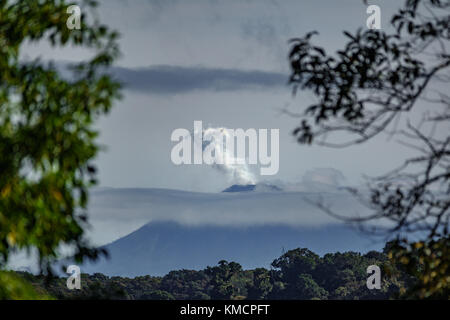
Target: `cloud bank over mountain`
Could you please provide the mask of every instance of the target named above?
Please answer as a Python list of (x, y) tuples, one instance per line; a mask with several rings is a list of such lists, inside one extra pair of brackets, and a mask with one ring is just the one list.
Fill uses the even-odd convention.
[[(179, 191), (160, 189), (112, 189), (94, 192), (89, 208), (90, 220), (93, 226), (90, 236), (96, 244), (104, 244), (130, 233), (148, 222), (163, 221), (177, 222), (186, 225), (241, 226), (267, 225), (274, 224), (297, 226), (308, 226), (312, 227), (335, 223), (336, 219), (319, 210), (310, 200), (318, 199), (318, 195), (299, 192), (262, 192), (222, 193), (216, 194)], [(321, 195), (338, 213), (356, 213), (364, 208), (353, 199), (340, 193), (333, 194), (329, 193)]]

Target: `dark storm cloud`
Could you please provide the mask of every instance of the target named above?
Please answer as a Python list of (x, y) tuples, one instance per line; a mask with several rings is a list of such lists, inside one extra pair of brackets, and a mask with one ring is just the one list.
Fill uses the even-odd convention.
[(121, 81), (126, 89), (134, 90), (148, 93), (165, 94), (187, 93), (193, 91), (229, 91), (255, 89), (265, 89), (286, 87), (288, 78), (287, 74), (258, 71), (246, 71), (234, 69), (227, 69), (196, 67), (162, 66), (155, 66), (146, 68), (133, 69), (118, 67), (112, 69), (113, 75)]

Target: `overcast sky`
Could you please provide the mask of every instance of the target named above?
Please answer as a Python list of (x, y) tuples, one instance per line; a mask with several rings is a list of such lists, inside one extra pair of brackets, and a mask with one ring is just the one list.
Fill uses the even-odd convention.
[[(282, 112), (283, 108), (295, 112), (313, 101), (310, 94), (301, 93), (293, 98), (287, 83), (289, 68), (287, 57), (289, 49), (288, 40), (316, 29), (321, 33), (314, 40), (332, 52), (344, 44), (343, 30), (355, 31), (358, 27), (366, 28), (366, 7), (361, 0), (232, 1), (218, 0), (203, 1), (149, 0), (109, 0), (100, 2), (99, 13), (102, 21), (122, 33), (120, 41), (122, 56), (115, 65), (114, 72), (126, 83), (123, 100), (116, 103), (113, 111), (99, 121), (100, 143), (106, 148), (97, 158), (100, 185), (112, 187), (152, 187), (213, 192), (221, 190), (233, 182), (209, 166), (174, 166), (169, 157), (174, 144), (170, 139), (172, 131), (177, 128), (192, 130), (194, 120), (201, 120), (206, 125), (233, 128), (280, 128), (280, 166), (278, 175), (259, 177), (260, 180), (298, 181), (307, 172), (315, 168), (334, 168), (342, 172), (350, 185), (358, 183), (363, 175), (381, 174), (399, 164), (409, 150), (383, 136), (369, 144), (340, 150), (297, 145), (291, 133), (298, 121)], [(23, 53), (24, 58), (40, 57), (59, 62), (76, 61), (87, 57), (88, 53), (70, 48), (60, 50), (50, 49), (45, 43), (25, 46)], [(382, 28), (387, 28), (390, 15), (403, 1), (370, 1), (381, 7)]]

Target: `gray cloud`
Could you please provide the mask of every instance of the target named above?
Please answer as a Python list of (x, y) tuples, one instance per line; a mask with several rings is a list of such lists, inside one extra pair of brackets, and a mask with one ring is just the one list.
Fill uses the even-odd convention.
[(247, 71), (232, 69), (209, 68), (199, 67), (161, 66), (152, 66), (152, 67), (136, 69), (117, 67), (112, 68), (112, 74), (121, 81), (126, 89), (134, 90), (148, 93), (165, 94), (187, 93), (193, 91), (227, 91), (278, 88), (286, 87), (288, 79), (288, 75), (280, 73), (251, 70)]
[(88, 210), (89, 214), (89, 220), (93, 227), (89, 234), (89, 238), (96, 244), (104, 244), (126, 235), (151, 221), (170, 221), (188, 225), (240, 226), (271, 225), (283, 225), (315, 227), (324, 225), (335, 224), (339, 221), (320, 210), (312, 203), (320, 199), (338, 213), (343, 215), (354, 216), (358, 213), (362, 215), (368, 211), (355, 198), (344, 192), (340, 192), (336, 189), (332, 192), (253, 192), (231, 193), (205, 193), (153, 188), (143, 189), (136, 188), (126, 189), (101, 188), (92, 191)]

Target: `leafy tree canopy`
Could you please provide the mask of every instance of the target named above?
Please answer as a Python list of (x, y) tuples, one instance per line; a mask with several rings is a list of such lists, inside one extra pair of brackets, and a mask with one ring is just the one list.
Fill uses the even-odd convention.
[[(70, 3), (60, 0), (26, 1), (14, 1), (0, 0), (0, 201), (0, 268), (5, 266), (12, 252), (19, 250), (33, 250), (37, 252), (42, 270), (49, 273), (49, 263), (58, 256), (58, 249), (63, 245), (73, 247), (76, 261), (86, 258), (96, 258), (100, 251), (92, 249), (83, 237), (87, 218), (82, 212), (88, 201), (88, 187), (95, 183), (95, 169), (91, 163), (99, 148), (95, 141), (97, 134), (93, 127), (95, 120), (101, 115), (109, 111), (115, 99), (119, 98), (119, 85), (104, 72), (119, 54), (117, 42), (118, 35), (96, 20), (93, 11), (96, 5), (95, 1), (82, 1), (81, 30), (69, 30), (66, 23), (70, 15), (66, 11)], [(63, 76), (54, 64), (37, 59), (29, 61), (23, 60), (23, 44), (47, 41), (53, 48), (60, 47), (82, 48), (93, 54), (90, 59), (70, 66), (71, 77)], [(0, 296), (10, 294), (1, 291)]]
[[(391, 254), (408, 264), (406, 256), (422, 252), (409, 248), (407, 234), (420, 239), (428, 258), (422, 259), (426, 270), (432, 270), (433, 282), (428, 276), (421, 281), (420, 296), (430, 296), (450, 286), (448, 264), (438, 257), (447, 243), (450, 221), (450, 98), (448, 94), (450, 62), (449, 46), (450, 34), (450, 2), (446, 0), (405, 0), (403, 6), (391, 19), (391, 32), (380, 30), (358, 30), (354, 32), (343, 31), (347, 40), (341, 50), (331, 53), (313, 43), (313, 36), (318, 33), (313, 30), (302, 37), (293, 39), (289, 59), (291, 70), (290, 83), (295, 94), (299, 89), (310, 92), (317, 98), (314, 103), (304, 106), (301, 112), (293, 115), (299, 118), (299, 124), (293, 133), (300, 143), (342, 148), (368, 142), (378, 136), (385, 134), (412, 149), (415, 155), (405, 159), (401, 165), (382, 176), (368, 179), (368, 192), (350, 189), (369, 209), (370, 213), (357, 216), (338, 215), (325, 203), (318, 201), (317, 205), (331, 215), (343, 220), (358, 223), (363, 230), (396, 238), (406, 243), (404, 250)], [(388, 222), (377, 228), (374, 224), (381, 221)], [(434, 270), (436, 263), (444, 270)], [(374, 223), (362, 224), (369, 221)]]

